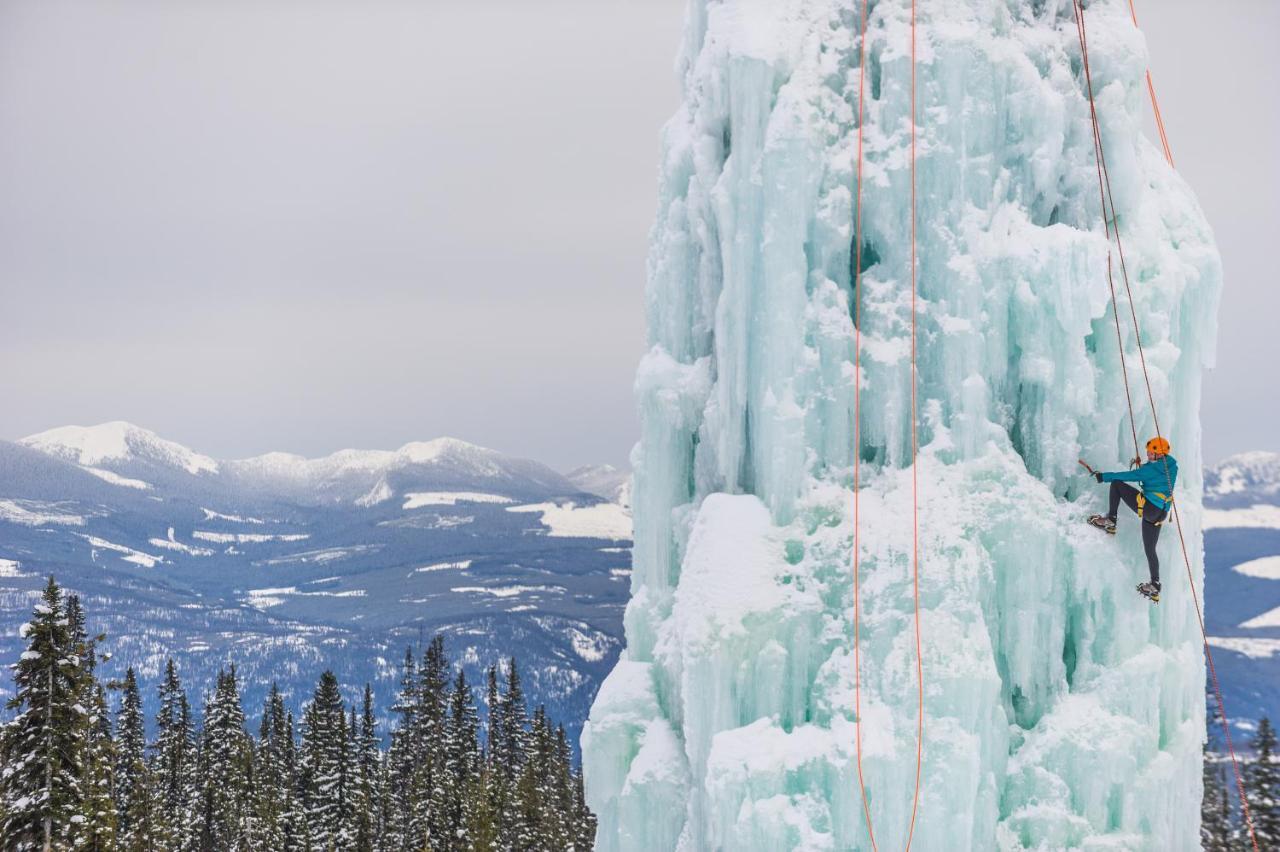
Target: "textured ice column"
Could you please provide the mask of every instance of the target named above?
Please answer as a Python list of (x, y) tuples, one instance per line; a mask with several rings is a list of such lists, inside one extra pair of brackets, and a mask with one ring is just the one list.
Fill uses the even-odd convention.
[[(910, 2), (873, 1), (865, 46), (857, 34), (859, 3), (824, 0), (691, 0), (681, 69), (684, 103), (666, 128), (658, 216), (653, 233), (646, 304), (650, 347), (636, 378), (643, 433), (634, 454), (636, 539), (625, 656), (602, 688), (582, 737), (588, 798), (600, 817), (600, 850), (870, 849), (855, 761), (853, 626), (853, 459), (861, 459), (860, 519), (862, 767), (878, 846), (902, 849), (911, 824), (917, 742), (912, 546)], [(1112, 469), (1133, 455), (1118, 347), (1127, 355), (1141, 439), (1154, 432), (1121, 279), (1119, 345), (1110, 300), (1088, 104), (1070, 0), (918, 2), (917, 324), (919, 579), (925, 689), (922, 781), (914, 849), (1188, 849), (1197, 846), (1204, 669), (1188, 581), (1172, 528), (1162, 537), (1165, 601), (1153, 608), (1132, 590), (1147, 570), (1131, 517), (1113, 540), (1082, 525), (1105, 496), (1074, 464), (1080, 456)], [(1201, 583), (1199, 373), (1210, 362), (1221, 273), (1211, 234), (1191, 193), (1140, 132), (1146, 47), (1122, 0), (1092, 0), (1087, 9), (1092, 73), (1117, 212), (1155, 400), (1185, 477), (1177, 492), (1192, 560), (1191, 582)], [(862, 51), (866, 51), (860, 375), (856, 375), (853, 278), (856, 104)], [(854, 383), (861, 382), (861, 446), (854, 447)]]

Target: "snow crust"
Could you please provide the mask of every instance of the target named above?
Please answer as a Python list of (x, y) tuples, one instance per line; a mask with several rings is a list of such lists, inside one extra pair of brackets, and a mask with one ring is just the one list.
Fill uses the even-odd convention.
[[(643, 431), (633, 455), (635, 539), (624, 656), (600, 689), (582, 738), (588, 802), (599, 816), (598, 850), (765, 850), (870, 848), (855, 764), (852, 553), (859, 548), (863, 770), (879, 848), (905, 847), (915, 786), (916, 718), (911, 387), (910, 16), (906, 2), (872, 3), (866, 46), (857, 38), (855, 7), (826, 0), (691, 0), (681, 65), (685, 101), (666, 128), (646, 301), (649, 350), (635, 380)], [(918, 398), (919, 592), (925, 695), (922, 785), (913, 848), (936, 850), (1186, 849), (1198, 846), (1204, 667), (1200, 636), (1173, 535), (1160, 543), (1169, 578), (1158, 609), (1135, 596), (1146, 567), (1133, 523), (1111, 539), (1083, 525), (1106, 496), (1075, 464), (1082, 457), (1111, 470), (1133, 455), (1109, 296), (1090, 122), (1071, 4), (969, 0), (919, 6)], [(1143, 135), (1146, 49), (1123, 0), (1087, 3), (1092, 71), (1102, 131), (1155, 400), (1184, 472), (1177, 497), (1198, 587), (1203, 582), (1199, 376), (1212, 359), (1221, 270), (1211, 233), (1190, 190)], [(855, 110), (861, 49), (867, 50), (860, 374), (855, 373), (852, 277)], [(852, 469), (860, 458), (859, 537), (854, 541)], [(1139, 363), (1132, 326), (1121, 325), (1127, 363)], [(860, 446), (854, 447), (854, 387), (862, 387)], [(1138, 433), (1154, 433), (1149, 411), (1139, 406)]]

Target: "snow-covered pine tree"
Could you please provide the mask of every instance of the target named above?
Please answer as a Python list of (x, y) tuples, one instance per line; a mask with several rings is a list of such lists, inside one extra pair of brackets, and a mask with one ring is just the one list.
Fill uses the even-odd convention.
[(497, 852), (501, 849), (499, 837), (499, 815), (494, 808), (494, 797), (490, 788), (493, 776), (488, 768), (484, 766), (479, 777), (474, 780), (468, 792), (468, 804), (466, 811), (468, 820), (467, 831), (470, 852)]
[[(526, 752), (516, 785), (515, 830), (515, 847), (524, 850), (541, 849), (553, 843), (555, 839), (552, 827), (547, 824), (547, 765), (551, 749), (551, 745), (546, 735), (545, 722), (543, 708), (539, 707), (534, 714), (530, 731), (525, 738)], [(562, 844), (551, 848), (564, 848)]]
[(359, 758), (359, 732), (355, 706), (348, 707), (348, 720), (345, 726), (346, 739), (344, 745), (342, 784), (342, 834), (346, 844), (345, 849), (350, 849), (354, 852), (360, 819)]
[(196, 834), (200, 848), (229, 849), (241, 848), (247, 844), (251, 809), (248, 784), (252, 751), (250, 739), (244, 727), (244, 712), (240, 700), (235, 668), (233, 664), (228, 671), (218, 673), (215, 692), (206, 709), (201, 740), (198, 776), (200, 784)]
[(31, 620), (19, 630), (27, 645), (14, 668), (15, 695), (6, 706), (18, 712), (6, 728), (6, 764), (0, 779), (0, 805), (6, 849), (27, 850), (68, 846), (73, 838), (73, 817), (83, 818), (79, 811), (82, 800), (81, 786), (87, 743), (86, 673), (81, 652), (73, 643), (73, 631), (65, 609), (62, 591), (51, 576)]
[(192, 804), (195, 798), (197, 761), (195, 733), (187, 697), (181, 685), (176, 666), (171, 658), (166, 661), (164, 676), (158, 690), (159, 707), (156, 718), (156, 740), (151, 746), (151, 770), (155, 786), (161, 838), (159, 847), (168, 850), (180, 850), (187, 847), (193, 834)]
[(495, 759), (495, 809), (498, 815), (500, 845), (506, 847), (519, 842), (522, 808), (521, 793), (518, 787), (526, 757), (528, 717), (518, 668), (514, 656), (508, 662), (504, 675), (503, 691), (498, 703), (500, 738)]
[(501, 747), (504, 740), (501, 730), (502, 713), (501, 708), (501, 700), (498, 683), (498, 669), (496, 665), (490, 665), (487, 671), (486, 680), (486, 720), (485, 753), (486, 762), (491, 766), (500, 762), (502, 751)]
[(508, 778), (514, 780), (518, 778), (526, 753), (525, 740), (528, 734), (529, 719), (516, 659), (511, 656), (505, 674), (505, 689), (500, 702), (503, 768)]
[(398, 695), (391, 709), (400, 719), (392, 732), (389, 750), (385, 761), (383, 787), (381, 798), (384, 847), (393, 852), (406, 852), (410, 849), (411, 819), (413, 813), (412, 786), (417, 764), (414, 735), (417, 729), (418, 692), (419, 684), (416, 663), (412, 649), (406, 649)]
[(286, 720), (283, 699), (277, 684), (273, 682), (264, 704), (255, 751), (255, 807), (256, 829), (259, 847), (279, 849), (286, 845), (282, 824), (287, 792), (292, 781), (287, 770)]
[(478, 716), (464, 671), (459, 668), (448, 697), (448, 710), (444, 726), (443, 762), (432, 795), (431, 806), (437, 831), (434, 835), (433, 847), (440, 852), (462, 852), (471, 848), (468, 832), (470, 823), (468, 808), (471, 803), (468, 793), (478, 777), (480, 766), (480, 757), (478, 745)]
[(1252, 743), (1254, 756), (1247, 767), (1245, 781), (1246, 793), (1259, 847), (1265, 849), (1280, 849), (1280, 757), (1277, 753), (1277, 740), (1275, 731), (1268, 717), (1262, 717)]
[[(376, 841), (381, 835), (378, 817), (380, 810), (378, 799), (378, 781), (380, 774), (380, 758), (371, 686), (365, 685), (356, 750), (356, 778), (354, 795), (356, 812), (355, 841), (355, 852), (367, 852), (376, 848)], [(355, 730), (354, 720), (351, 728)]]
[(345, 712), (336, 676), (330, 671), (324, 671), (311, 701), (304, 711), (301, 756), (301, 770), (304, 781), (304, 807), (312, 842), (318, 850), (345, 849), (349, 840), (344, 833), (344, 777), (347, 771), (348, 749)]
[(281, 818), (282, 850), (286, 852), (309, 852), (312, 848), (303, 800), (302, 789), (302, 782), (298, 765), (299, 759), (293, 714), (290, 712), (285, 715), (285, 734), (283, 740), (286, 787)]
[(66, 600), (67, 620), (74, 648), (82, 670), (80, 705), (89, 710), (83, 718), (86, 746), (80, 783), (82, 795), (77, 814), (72, 817), (73, 833), (72, 848), (84, 850), (110, 850), (116, 848), (117, 832), (115, 805), (113, 801), (115, 749), (104, 686), (96, 679), (97, 643), (106, 637), (100, 636), (90, 639), (87, 632), (85, 614), (78, 594), (68, 594)]
[(1203, 794), (1201, 806), (1201, 845), (1204, 852), (1228, 852), (1233, 848), (1230, 806), (1222, 767), (1213, 758), (1213, 752), (1205, 748), (1203, 771)]
[(117, 718), (114, 793), (119, 842), (122, 850), (152, 850), (158, 842), (160, 836), (155, 823), (156, 809), (153, 799), (153, 786), (145, 757), (145, 729), (141, 698), (135, 671), (130, 666), (126, 671), (120, 708)]
[(416, 845), (421, 842), (418, 838), (429, 840), (434, 850), (447, 844), (448, 822), (446, 815), (432, 808), (432, 801), (438, 797), (437, 789), (443, 781), (446, 758), (446, 726), (450, 669), (442, 636), (435, 635), (424, 654), (420, 670), (419, 705), (416, 716), (417, 726), (414, 736), (418, 767), (413, 783), (411, 797), (415, 806), (411, 826), (411, 835)]
[(573, 849), (579, 852), (587, 852), (595, 848), (595, 841), (597, 829), (597, 819), (586, 803), (584, 784), (582, 773), (579, 769), (574, 774), (574, 844)]
[(82, 795), (77, 814), (73, 817), (74, 835), (71, 847), (78, 850), (114, 850), (118, 848), (117, 815), (113, 796), (116, 755), (105, 691), (99, 682), (91, 681), (91, 696), (82, 701), (89, 711), (85, 719), (87, 728), (85, 756), (82, 763), (81, 789)]

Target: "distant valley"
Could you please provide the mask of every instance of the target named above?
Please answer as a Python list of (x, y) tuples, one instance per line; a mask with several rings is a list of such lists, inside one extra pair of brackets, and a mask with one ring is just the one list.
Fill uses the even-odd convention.
[(0, 448), (0, 652), (10, 661), (21, 651), (17, 627), (28, 618), (47, 574), (82, 596), (94, 631), (106, 632), (112, 674), (131, 664), (152, 683), (171, 654), (196, 698), (211, 687), (219, 668), (235, 662), (244, 685), (246, 710), (254, 717), (272, 680), (296, 702), (309, 693), (322, 670), (332, 668), (352, 699), (369, 679), (384, 709), (395, 692), (406, 648), (420, 649), (437, 631), (445, 636), (451, 656), (480, 671), (506, 653), (520, 656), (529, 698), (572, 725), (573, 740), (599, 683), (618, 657), (629, 587), (631, 530), (626, 474), (603, 465), (563, 475), (543, 465), (449, 438), (406, 445), (395, 451), (346, 450), (317, 460), (278, 452), (237, 462), (212, 459), (129, 423), (54, 429)]

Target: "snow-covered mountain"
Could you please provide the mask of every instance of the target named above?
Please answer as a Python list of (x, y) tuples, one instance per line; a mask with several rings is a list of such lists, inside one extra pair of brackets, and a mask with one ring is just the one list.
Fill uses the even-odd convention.
[(1260, 716), (1268, 715), (1275, 719), (1280, 713), (1280, 453), (1252, 452), (1231, 457), (1205, 471), (1205, 618), (1228, 712), (1235, 724), (1248, 731)]
[(1257, 505), (1280, 505), (1280, 452), (1255, 451), (1235, 455), (1206, 470), (1205, 479), (1205, 504), (1218, 509), (1242, 508)]
[(146, 462), (182, 469), (193, 475), (218, 472), (218, 466), (215, 461), (178, 444), (163, 439), (154, 433), (126, 422), (116, 421), (91, 427), (71, 426), (52, 429), (23, 439), (19, 443), (57, 457), (91, 468), (106, 465), (111, 467), (140, 462)]
[[(131, 664), (153, 676), (172, 653), (196, 690), (210, 681), (218, 666), (234, 660), (245, 675), (250, 709), (272, 678), (288, 691), (308, 691), (323, 668), (332, 667), (352, 690), (371, 677), (386, 707), (405, 649), (442, 630), (456, 656), (478, 667), (514, 651), (524, 660), (529, 693), (574, 728), (620, 647), (621, 615), (630, 577), (630, 518), (625, 508), (591, 493), (544, 465), (450, 438), (412, 443), (393, 451), (345, 450), (317, 460), (278, 452), (246, 460), (215, 460), (136, 426), (112, 422), (92, 427), (63, 427), (0, 445), (0, 629), (15, 627), (28, 616), (44, 574), (85, 595), (87, 610), (109, 634), (115, 665)], [(0, 653), (16, 654), (17, 636), (9, 628), (0, 643)]]
[(608, 464), (602, 464), (577, 468), (565, 475), (581, 490), (598, 496), (625, 507), (630, 507), (631, 472)]

